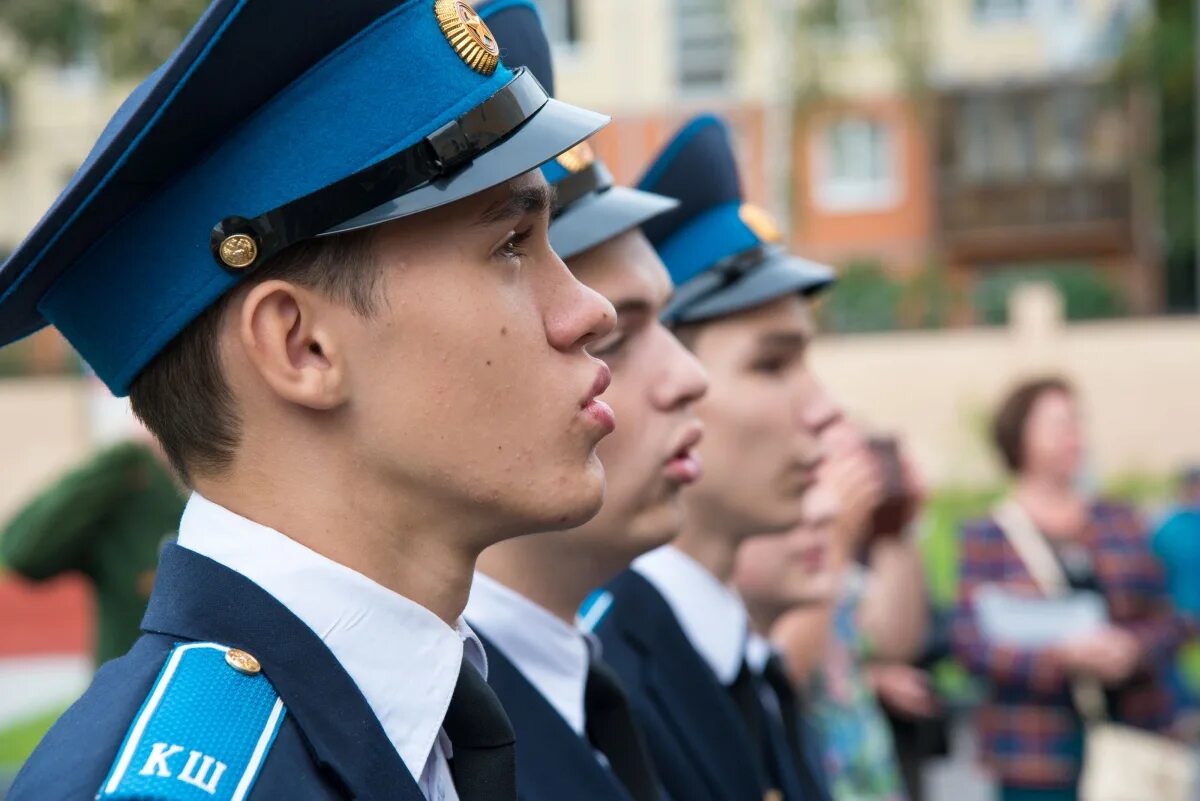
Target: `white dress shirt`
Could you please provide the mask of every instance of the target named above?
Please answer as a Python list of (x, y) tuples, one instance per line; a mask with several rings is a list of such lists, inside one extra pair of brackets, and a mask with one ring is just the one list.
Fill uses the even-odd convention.
[(642, 556), (633, 562), (633, 568), (648, 580), (664, 596), (689, 640), (709, 665), (723, 685), (731, 685), (737, 676), (744, 658), (749, 628), (748, 614), (741, 598), (734, 590), (723, 584), (697, 561), (669, 544)]
[(561, 620), (544, 608), (486, 575), (476, 573), (465, 615), (471, 626), (481, 632), (499, 650), (551, 705), (581, 738), (585, 736), (585, 690), (594, 645), (583, 632)]
[(453, 629), (430, 611), (353, 570), (316, 553), (279, 532), (253, 522), (193, 493), (187, 504), (179, 528), (178, 544), (242, 574), (284, 605), (318, 635), (359, 688), (401, 758), (429, 801), (459, 801), (447, 763), (453, 752), (442, 728), (464, 656), (486, 677), (486, 660), (481, 644), (461, 618)]

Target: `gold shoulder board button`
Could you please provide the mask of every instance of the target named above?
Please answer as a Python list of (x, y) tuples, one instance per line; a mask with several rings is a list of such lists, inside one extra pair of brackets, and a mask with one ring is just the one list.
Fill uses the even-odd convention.
[(247, 675), (256, 675), (261, 672), (261, 664), (255, 657), (245, 651), (230, 648), (226, 653), (225, 658), (228, 665), (238, 672)]

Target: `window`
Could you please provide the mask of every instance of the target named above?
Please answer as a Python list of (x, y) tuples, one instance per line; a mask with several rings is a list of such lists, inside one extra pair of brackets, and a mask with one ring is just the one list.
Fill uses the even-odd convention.
[(732, 22), (727, 0), (677, 0), (677, 31), (679, 79), (681, 88), (688, 92), (711, 92), (723, 90), (732, 77), (734, 50)]
[(539, 10), (547, 36), (552, 45), (559, 46), (572, 46), (578, 43), (579, 38), (578, 17), (578, 0), (539, 0), (538, 5)]
[(837, 32), (842, 36), (867, 38), (876, 36), (880, 33), (884, 19), (882, 0), (837, 0), (834, 10), (836, 16), (835, 25)]
[(964, 102), (958, 136), (962, 157), (959, 166), (959, 178), (967, 183), (1000, 182), (1023, 179), (1031, 175), (1035, 160), (1035, 121), (1033, 111), (1027, 98), (1001, 96), (971, 98)]
[(894, 135), (891, 127), (881, 120), (864, 117), (847, 117), (832, 123), (819, 134), (813, 153), (815, 163), (813, 173), (816, 177), (816, 199), (820, 206), (831, 211), (852, 211), (875, 210), (894, 205), (898, 198), (898, 185)]
[(1027, 15), (1031, 0), (973, 0), (973, 7), (974, 15), (977, 20), (985, 22), (1022, 19)]

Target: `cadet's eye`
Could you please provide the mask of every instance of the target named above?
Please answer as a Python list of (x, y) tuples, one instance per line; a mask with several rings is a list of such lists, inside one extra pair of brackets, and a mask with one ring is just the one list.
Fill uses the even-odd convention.
[(614, 357), (620, 355), (628, 341), (628, 338), (623, 331), (616, 331), (607, 338), (596, 343), (587, 349), (590, 354), (599, 358), (608, 357)]
[(751, 365), (751, 371), (765, 375), (776, 376), (786, 371), (793, 361), (792, 357), (776, 355), (774, 356), (765, 356), (753, 361)]
[(505, 240), (497, 250), (495, 254), (504, 259), (517, 259), (524, 255), (526, 251), (525, 246), (530, 237), (532, 232), (532, 227), (523, 231), (515, 232)]

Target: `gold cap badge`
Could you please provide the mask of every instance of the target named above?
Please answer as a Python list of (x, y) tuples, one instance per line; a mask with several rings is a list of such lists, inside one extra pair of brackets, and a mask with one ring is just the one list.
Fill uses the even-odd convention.
[(228, 665), (240, 673), (247, 675), (256, 675), (261, 672), (261, 664), (255, 657), (244, 651), (231, 648), (226, 652), (225, 659)]
[(434, 11), (442, 31), (453, 48), (468, 66), (485, 76), (493, 74), (499, 62), (499, 44), (486, 24), (466, 0), (435, 0)]
[(739, 216), (743, 223), (762, 241), (768, 243), (779, 243), (783, 238), (781, 230), (770, 213), (759, 207), (748, 203), (742, 205), (739, 210)]
[(580, 143), (557, 157), (558, 164), (571, 173), (576, 173), (594, 164), (596, 157), (594, 151), (587, 141)]
[(258, 245), (251, 236), (244, 234), (235, 234), (227, 237), (220, 244), (219, 252), (222, 262), (231, 268), (240, 269), (250, 266), (258, 256)]

